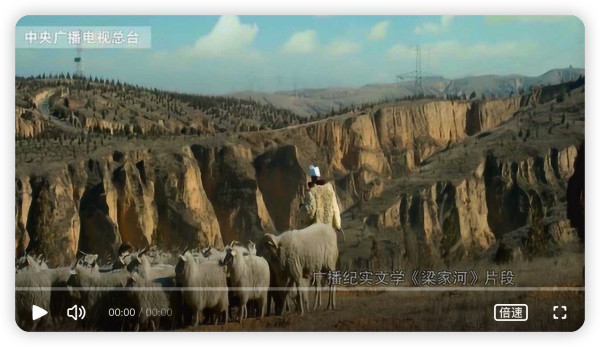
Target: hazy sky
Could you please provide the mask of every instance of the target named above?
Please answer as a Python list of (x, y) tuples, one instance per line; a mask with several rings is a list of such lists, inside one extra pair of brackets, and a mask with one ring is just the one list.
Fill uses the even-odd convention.
[[(536, 76), (556, 67), (584, 67), (584, 27), (578, 18), (569, 16), (323, 16), (26, 16), (16, 26), (150, 26), (152, 31), (152, 49), (91, 49), (83, 51), (85, 75), (101, 76), (163, 89), (199, 93), (218, 94), (244, 90), (268, 91), (341, 86), (358, 86), (371, 83), (393, 83), (396, 74), (415, 70), (415, 45), (421, 45), (423, 73), (451, 78), (473, 75), (514, 73)], [(16, 49), (16, 75), (21, 76), (74, 71), (75, 49)]]

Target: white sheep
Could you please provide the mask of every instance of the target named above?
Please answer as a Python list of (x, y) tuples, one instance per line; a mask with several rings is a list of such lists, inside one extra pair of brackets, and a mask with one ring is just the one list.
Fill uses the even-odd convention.
[(36, 305), (43, 308), (50, 308), (50, 296), (51, 292), (47, 289), (53, 285), (49, 273), (24, 271), (15, 274), (15, 284), (17, 289), (15, 293), (15, 315), (18, 326), (27, 331), (35, 330), (39, 324), (45, 325), (49, 320), (47, 316), (35, 321), (32, 320), (32, 305)]
[(123, 318), (111, 318), (108, 314), (108, 308), (116, 308), (127, 307), (127, 301), (123, 291), (114, 291), (113, 288), (122, 288), (126, 286), (130, 273), (123, 269), (106, 272), (100, 272), (97, 262), (97, 255), (93, 254), (87, 254), (74, 264), (71, 270), (71, 275), (67, 282), (71, 294), (74, 301), (79, 302), (87, 311), (86, 319), (80, 321), (84, 328), (100, 328), (106, 330), (115, 330), (120, 329), (123, 324)]
[(134, 331), (144, 330), (155, 331), (160, 327), (161, 315), (155, 313), (170, 308), (171, 302), (171, 291), (160, 290), (165, 287), (173, 287), (174, 282), (167, 278), (156, 279), (152, 280), (144, 277), (140, 274), (134, 271), (130, 276), (126, 285), (131, 290), (126, 292), (127, 301), (130, 308), (134, 308), (137, 316), (133, 318), (133, 327)]
[(41, 270), (48, 270), (49, 268), (43, 256), (40, 256), (38, 262), (39, 260), (39, 265)]
[[(170, 290), (166, 291), (160, 289), (167, 288), (171, 288), (175, 286), (175, 270), (174, 266), (164, 264), (152, 265), (150, 260), (146, 255), (146, 249), (140, 252), (132, 254), (130, 263), (127, 265), (127, 269), (131, 274), (126, 286), (132, 289), (126, 292), (128, 303), (135, 309), (138, 314), (133, 320), (133, 327), (136, 332), (140, 329), (154, 331), (159, 328), (159, 324), (161, 320), (161, 316), (147, 313), (159, 312), (170, 307), (171, 305), (176, 306), (175, 300), (174, 291)], [(179, 307), (171, 307), (173, 311), (178, 312)], [(169, 319), (173, 323), (173, 319)]]
[[(134, 250), (132, 246), (126, 243), (122, 243), (117, 251), (117, 256), (115, 262), (113, 263), (112, 270), (116, 270), (124, 268), (128, 265), (131, 260), (131, 256), (134, 252)], [(79, 251), (83, 254), (86, 255), (86, 253)]]
[[(304, 229), (287, 231), (277, 236), (269, 233), (265, 234), (263, 240), (266, 252), (273, 268), (279, 278), (278, 282), (283, 283), (289, 288), (296, 286), (298, 291), (297, 298), (300, 314), (304, 313), (305, 291), (303, 287), (307, 280), (316, 272), (324, 272), (335, 270), (338, 256), (337, 237), (336, 233), (331, 225), (318, 223)], [(328, 309), (335, 309), (335, 296), (334, 287), (330, 286)]]
[[(25, 255), (17, 259), (16, 264), (16, 273), (27, 272), (39, 272), (43, 269), (39, 260), (30, 255)], [(46, 268), (47, 270), (47, 265)]]
[(202, 250), (201, 254), (199, 254), (203, 257), (194, 254), (196, 259), (203, 261), (207, 260), (214, 261), (222, 261), (224, 258), (226, 254), (224, 250), (219, 250), (212, 246), (208, 246)]
[(175, 267), (171, 265), (167, 264), (158, 264), (152, 265), (152, 262), (146, 254), (146, 249), (131, 255), (131, 259), (129, 263), (126, 267), (128, 272), (136, 272), (146, 279), (151, 280), (159, 278), (175, 278)]
[[(180, 258), (178, 263), (175, 268), (177, 285), (184, 288), (182, 294), (184, 302), (192, 312), (192, 324), (196, 327), (199, 323), (201, 314), (204, 309), (212, 309), (217, 315), (217, 319), (214, 320), (216, 325), (219, 320), (219, 316), (224, 314), (224, 323), (228, 322), (228, 297), (226, 273), (226, 267), (215, 261), (210, 261), (200, 262), (196, 261), (190, 252), (185, 252)], [(207, 290), (210, 288), (214, 288), (214, 290)]]
[(19, 259), (17, 267), (16, 282), (16, 287), (20, 288), (16, 292), (16, 318), (18, 325), (27, 330), (35, 330), (41, 320), (44, 324), (49, 320), (46, 316), (39, 320), (35, 321), (31, 321), (31, 308), (33, 304), (46, 309), (50, 312), (50, 316), (55, 324), (59, 324), (64, 317), (64, 310), (70, 302), (66, 301), (67, 293), (62, 290), (50, 290), (60, 287), (65, 288), (68, 279), (70, 275), (70, 268), (66, 267), (62, 268), (48, 269), (41, 257), (38, 257), (39, 261), (30, 256), (26, 256)]
[(256, 255), (256, 246), (252, 241), (248, 241), (248, 243), (246, 247), (249, 255)]
[(238, 297), (240, 301), (239, 322), (241, 323), (244, 318), (247, 318), (247, 304), (249, 300), (256, 300), (257, 304), (259, 317), (264, 317), (267, 307), (267, 296), (270, 283), (270, 278), (269, 265), (264, 258), (254, 255), (245, 255), (238, 249), (232, 248), (228, 248), (223, 262), (227, 265), (229, 271), (231, 282), (231, 289), (234, 295)]
[(234, 240), (222, 250), (217, 249), (213, 246), (209, 246), (203, 249), (201, 253), (204, 259), (193, 253), (195, 257), (201, 261), (206, 260), (223, 261), (226, 255), (227, 249), (234, 249), (245, 255), (256, 255), (256, 249), (254, 243), (249, 240), (248, 247), (244, 247), (239, 241)]

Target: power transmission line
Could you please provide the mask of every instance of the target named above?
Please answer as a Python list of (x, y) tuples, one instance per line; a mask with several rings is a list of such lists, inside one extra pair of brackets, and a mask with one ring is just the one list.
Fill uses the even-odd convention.
[[(415, 69), (416, 70), (396, 75), (396, 81), (399, 85), (403, 80), (414, 80), (414, 94), (417, 95), (425, 94), (422, 81), (423, 81), (422, 62), (421, 46), (417, 44), (415, 47)], [(434, 77), (429, 75), (424, 76), (427, 77)]]

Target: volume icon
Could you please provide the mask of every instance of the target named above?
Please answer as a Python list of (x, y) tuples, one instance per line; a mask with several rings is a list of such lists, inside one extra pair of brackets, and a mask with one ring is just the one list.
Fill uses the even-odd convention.
[(73, 305), (71, 308), (67, 309), (67, 316), (75, 320), (81, 319), (85, 318), (86, 312), (85, 308), (83, 306)]

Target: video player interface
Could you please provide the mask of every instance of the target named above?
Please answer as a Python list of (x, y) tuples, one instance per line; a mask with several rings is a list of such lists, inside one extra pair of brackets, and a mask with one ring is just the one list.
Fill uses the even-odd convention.
[(15, 321), (22, 330), (32, 331), (576, 331), (584, 323), (585, 75), (583, 22), (573, 16), (222, 16), (25, 16), (16, 25), (15, 88)]

